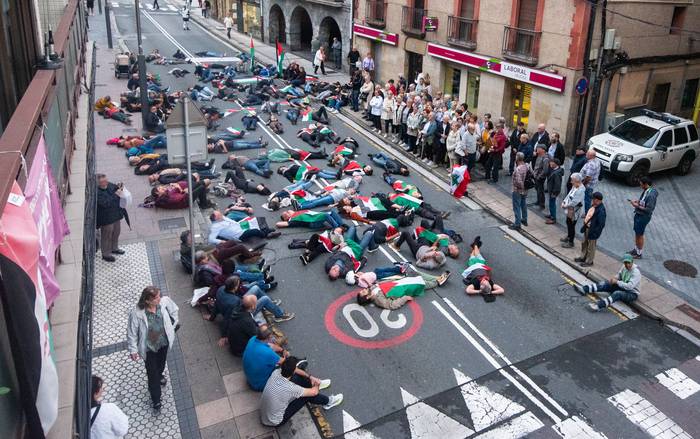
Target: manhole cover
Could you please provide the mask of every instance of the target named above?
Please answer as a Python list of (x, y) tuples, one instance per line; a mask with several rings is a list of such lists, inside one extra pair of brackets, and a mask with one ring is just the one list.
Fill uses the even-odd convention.
[(663, 264), (665, 268), (673, 273), (681, 276), (694, 278), (697, 276), (698, 272), (697, 268), (685, 262), (677, 260), (666, 260)]
[(167, 231), (186, 227), (186, 222), (184, 217), (178, 217), (176, 218), (171, 218), (159, 220), (158, 223), (160, 231)]

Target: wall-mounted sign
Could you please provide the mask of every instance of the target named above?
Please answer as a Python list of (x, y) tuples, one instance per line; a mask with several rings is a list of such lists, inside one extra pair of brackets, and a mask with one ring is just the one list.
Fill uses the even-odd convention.
[(427, 52), (432, 56), (440, 58), (484, 71), (555, 91), (563, 94), (565, 87), (566, 77), (556, 74), (540, 70), (530, 68), (522, 65), (509, 63), (499, 59), (486, 57), (462, 51), (428, 42)]
[(575, 90), (579, 95), (583, 95), (587, 92), (589, 83), (587, 78), (583, 77), (581, 77), (577, 82), (575, 86)]
[(439, 21), (437, 17), (431, 17), (423, 16), (422, 21), (422, 32), (433, 32), (437, 31), (438, 27)]
[(399, 37), (397, 33), (390, 33), (386, 32), (366, 26), (358, 24), (353, 24), (353, 33), (359, 36), (395, 46), (397, 46)]

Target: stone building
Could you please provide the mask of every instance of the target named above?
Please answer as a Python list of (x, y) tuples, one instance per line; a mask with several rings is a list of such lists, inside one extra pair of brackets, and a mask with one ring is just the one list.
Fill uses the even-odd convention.
[[(368, 51), (373, 54), (377, 68), (376, 74), (381, 81), (402, 74), (410, 81), (420, 72), (429, 73), (434, 90), (439, 89), (467, 103), (471, 111), (505, 117), (510, 126), (522, 120), (531, 131), (540, 123), (545, 123), (548, 130), (558, 132), (573, 146), (578, 116), (584, 113), (578, 106), (582, 97), (576, 90), (576, 83), (583, 76), (586, 55), (594, 59), (599, 42), (601, 16), (599, 7), (592, 41), (587, 49), (592, 0), (403, 0), (390, 2), (382, 0), (360, 0), (353, 24), (354, 43), (364, 57)], [(603, 83), (603, 90), (610, 89), (600, 100), (610, 99), (607, 108), (601, 107), (603, 120), (608, 110), (626, 112), (634, 106), (649, 105), (659, 109), (675, 112), (680, 110), (681, 97), (687, 95), (686, 105), (696, 97), (700, 65), (697, 39), (700, 34), (690, 32), (692, 23), (698, 22), (700, 8), (691, 1), (685, 1), (683, 20), (678, 19), (677, 5), (643, 0), (607, 0), (607, 29), (616, 28), (617, 54), (626, 51), (630, 59), (642, 58), (626, 69), (617, 70), (616, 77), (635, 72), (632, 80), (612, 78), (611, 84)], [(613, 13), (619, 9), (629, 16), (653, 21), (659, 25), (645, 27), (638, 22)]]

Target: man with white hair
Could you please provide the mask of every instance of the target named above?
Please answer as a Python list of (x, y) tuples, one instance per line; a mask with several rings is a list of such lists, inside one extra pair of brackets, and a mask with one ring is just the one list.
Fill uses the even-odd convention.
[(530, 145), (534, 148), (539, 144), (550, 145), (550, 139), (549, 134), (546, 130), (546, 125), (543, 123), (539, 124), (536, 132), (531, 136), (530, 141)]
[(464, 153), (464, 155), (469, 172), (471, 173), (475, 165), (476, 161), (477, 143), (479, 136), (476, 132), (476, 127), (474, 123), (468, 123), (466, 130), (462, 133), (461, 144), (461, 149)]

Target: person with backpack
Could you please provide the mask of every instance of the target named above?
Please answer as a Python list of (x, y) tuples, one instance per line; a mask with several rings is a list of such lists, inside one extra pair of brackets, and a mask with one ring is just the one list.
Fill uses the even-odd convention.
[(122, 438), (128, 433), (129, 427), (129, 419), (124, 413), (115, 403), (103, 403), (104, 381), (100, 376), (93, 375), (91, 381), (91, 400), (90, 437), (94, 439), (117, 439)]
[(534, 188), (534, 176), (530, 168), (525, 162), (525, 155), (521, 152), (516, 153), (516, 164), (512, 178), (512, 204), (515, 218), (513, 223), (508, 227), (512, 230), (520, 230), (521, 224), (527, 226), (527, 196), (528, 190)]

